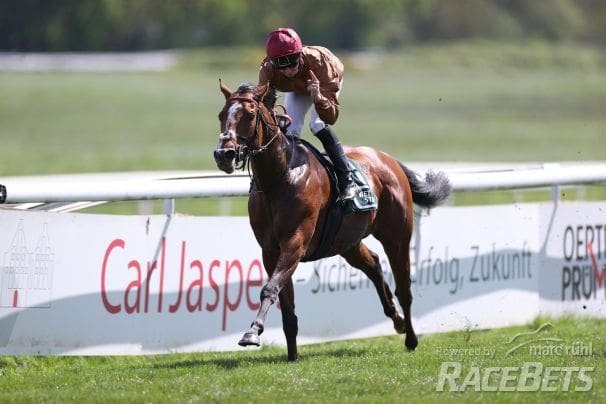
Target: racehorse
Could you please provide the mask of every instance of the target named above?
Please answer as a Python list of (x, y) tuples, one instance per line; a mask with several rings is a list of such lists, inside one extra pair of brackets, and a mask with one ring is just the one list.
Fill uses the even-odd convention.
[[(219, 114), (220, 128), (219, 143), (214, 152), (214, 158), (219, 169), (229, 174), (248, 163), (252, 178), (248, 204), (249, 219), (255, 236), (262, 250), (262, 260), (269, 279), (260, 292), (261, 304), (255, 320), (239, 342), (241, 346), (259, 346), (267, 312), (272, 304), (279, 299), (289, 361), (298, 360), (297, 345), (298, 321), (295, 311), (292, 276), (300, 261), (311, 255), (318, 248), (331, 197), (331, 183), (327, 171), (307, 147), (286, 136), (279, 121), (281, 116), (274, 111), (275, 93), (264, 86), (243, 85), (234, 93), (221, 82), (220, 87), (226, 101)], [(374, 284), (386, 316), (392, 319), (396, 333), (405, 333), (405, 347), (413, 351), (418, 344), (411, 320), (411, 306), (412, 302), (409, 246), (413, 229), (413, 203), (427, 207), (436, 206), (447, 199), (452, 189), (445, 173), (429, 171), (423, 179), (388, 154), (369, 147), (347, 148), (347, 156), (357, 162), (378, 199), (378, 208), (372, 211), (346, 214), (331, 246), (321, 257), (340, 255), (352, 266), (362, 270)], [(396, 285), (395, 294), (403, 313), (384, 279), (379, 257), (361, 241), (370, 233), (381, 243), (388, 258)], [(300, 160), (298, 164), (292, 164), (294, 158)]]

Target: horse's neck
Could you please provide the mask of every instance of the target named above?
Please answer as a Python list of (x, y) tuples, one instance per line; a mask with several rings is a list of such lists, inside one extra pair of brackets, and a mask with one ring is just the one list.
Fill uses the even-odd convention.
[(270, 189), (284, 182), (287, 175), (289, 162), (288, 148), (284, 136), (279, 135), (266, 151), (255, 156), (251, 163), (252, 170), (255, 183), (261, 190)]

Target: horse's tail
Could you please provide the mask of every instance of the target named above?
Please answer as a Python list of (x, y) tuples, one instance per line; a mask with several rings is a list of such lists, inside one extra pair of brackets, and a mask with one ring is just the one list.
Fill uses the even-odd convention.
[(434, 207), (446, 201), (452, 192), (452, 186), (448, 178), (445, 173), (440, 171), (436, 172), (431, 171), (427, 171), (424, 180), (420, 178), (416, 173), (405, 166), (401, 163), (399, 163), (402, 169), (406, 175), (410, 184), (413, 197), (413, 202), (424, 207)]

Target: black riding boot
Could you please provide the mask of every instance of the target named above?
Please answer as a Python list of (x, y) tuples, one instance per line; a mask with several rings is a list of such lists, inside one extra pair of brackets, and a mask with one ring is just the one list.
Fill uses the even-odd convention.
[(338, 202), (340, 202), (355, 198), (359, 189), (352, 178), (352, 174), (343, 149), (336, 135), (330, 126), (326, 125), (324, 128), (314, 135), (320, 140), (328, 155), (332, 161), (337, 175), (339, 195)]

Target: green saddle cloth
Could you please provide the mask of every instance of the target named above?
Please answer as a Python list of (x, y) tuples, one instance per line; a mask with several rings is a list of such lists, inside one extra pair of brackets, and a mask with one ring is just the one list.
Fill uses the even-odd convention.
[(378, 205), (378, 200), (371, 188), (366, 177), (361, 170), (360, 167), (356, 161), (348, 158), (349, 164), (352, 171), (352, 178), (359, 187), (359, 191), (356, 197), (343, 204), (342, 209), (343, 213), (347, 213), (362, 212), (377, 209)]

